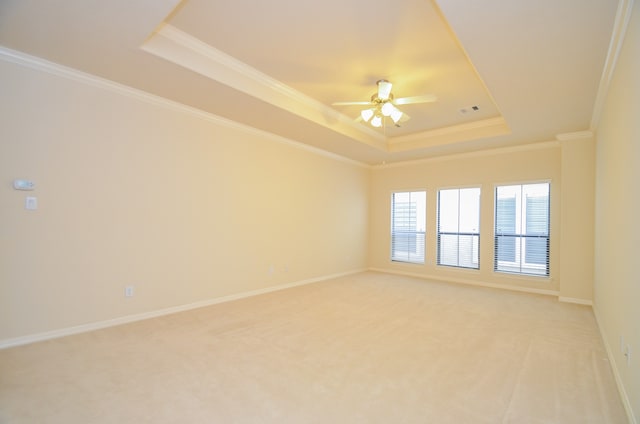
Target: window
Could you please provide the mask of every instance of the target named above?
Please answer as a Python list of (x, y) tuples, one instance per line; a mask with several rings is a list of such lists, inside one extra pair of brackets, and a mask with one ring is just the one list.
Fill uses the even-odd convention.
[(439, 190), (438, 198), (437, 263), (440, 265), (479, 269), (479, 228), (480, 206), (480, 188), (465, 188)]
[(424, 263), (425, 257), (425, 234), (426, 212), (426, 191), (417, 191), (415, 192), (395, 192), (392, 196), (391, 248), (391, 257), (392, 261), (396, 261), (416, 263)]
[(550, 187), (549, 183), (502, 186), (496, 187), (495, 214), (495, 262), (494, 267), (496, 271), (545, 276), (549, 276), (549, 199)]

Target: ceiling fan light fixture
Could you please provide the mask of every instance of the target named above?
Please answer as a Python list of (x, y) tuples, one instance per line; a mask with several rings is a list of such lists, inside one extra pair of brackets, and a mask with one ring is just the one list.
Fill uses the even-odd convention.
[(377, 92), (372, 94), (370, 102), (337, 102), (332, 105), (368, 105), (366, 109), (361, 110), (357, 121), (363, 121), (371, 125), (377, 129), (385, 125), (385, 118), (390, 118), (397, 127), (400, 121), (407, 121), (410, 117), (398, 109), (397, 104), (400, 105), (433, 102), (437, 100), (436, 96), (431, 94), (419, 96), (397, 98), (391, 93), (392, 85), (389, 81), (382, 79), (377, 81)]
[(364, 121), (367, 122), (372, 118), (374, 114), (374, 110), (372, 109), (365, 109), (361, 111), (361, 116)]
[(394, 109), (390, 115), (391, 118), (396, 125), (402, 117), (403, 113), (403, 112), (396, 108), (394, 108)]
[(395, 109), (396, 110), (397, 110), (392, 103), (388, 102), (386, 102), (382, 105), (381, 109), (381, 113), (386, 117), (391, 116)]
[(388, 100), (391, 93), (392, 85), (389, 81), (385, 80), (379, 80), (378, 82), (377, 80), (378, 90), (378, 98), (381, 100)]

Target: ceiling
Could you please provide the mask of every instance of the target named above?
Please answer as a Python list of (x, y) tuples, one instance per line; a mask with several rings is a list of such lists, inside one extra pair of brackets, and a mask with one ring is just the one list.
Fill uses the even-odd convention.
[[(117, 82), (367, 164), (388, 163), (470, 151), (548, 141), (593, 129), (592, 120), (614, 30), (618, 0), (487, 0), (472, 2), (465, 0), (323, 0), (233, 0), (67, 0), (61, 3), (38, 0), (1, 0), (0, 5), (0, 45)], [(337, 106), (332, 103), (344, 101), (369, 101), (379, 79), (391, 81), (395, 98), (434, 94), (436, 102), (397, 106), (412, 118), (395, 126), (390, 122), (378, 130), (356, 119), (364, 106)]]

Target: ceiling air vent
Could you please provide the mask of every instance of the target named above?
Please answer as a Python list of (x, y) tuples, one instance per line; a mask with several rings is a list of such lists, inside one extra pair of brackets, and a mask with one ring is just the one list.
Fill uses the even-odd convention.
[(459, 110), (459, 113), (462, 115), (466, 115), (474, 113), (479, 111), (480, 110), (479, 106), (475, 105), (472, 106), (464, 107)]

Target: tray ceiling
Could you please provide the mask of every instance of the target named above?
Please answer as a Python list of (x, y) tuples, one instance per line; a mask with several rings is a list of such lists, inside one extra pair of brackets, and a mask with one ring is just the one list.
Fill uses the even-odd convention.
[[(219, 2), (208, 0), (135, 0), (43, 2), (35, 0), (4, 0), (0, 6), (0, 45), (152, 93), (275, 134), (369, 164), (425, 158), (438, 155), (541, 142), (591, 130), (593, 113), (614, 27), (618, 2), (609, 0), (542, 0), (535, 2), (514, 1), (412, 0), (372, 2), (361, 0), (292, 1), (288, 0)], [(335, 101), (369, 101), (379, 79), (391, 80), (396, 98), (434, 94), (437, 102), (398, 106), (412, 118), (398, 126), (386, 125), (378, 130), (356, 119), (364, 106), (334, 106)]]

